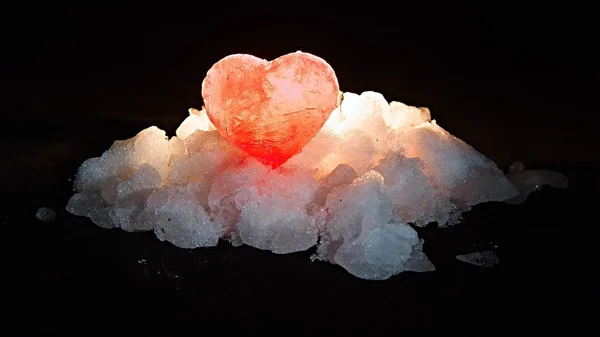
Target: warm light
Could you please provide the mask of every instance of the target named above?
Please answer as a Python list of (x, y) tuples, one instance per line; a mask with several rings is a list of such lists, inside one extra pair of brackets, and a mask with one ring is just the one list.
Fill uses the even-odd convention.
[(492, 161), (433, 122), (428, 109), (412, 107), (398, 102), (389, 102), (377, 92), (344, 93), (340, 103), (337, 80), (330, 66), (318, 56), (297, 52), (269, 62), (249, 55), (232, 55), (216, 63), (208, 73), (203, 85), (204, 109), (189, 109), (189, 115), (169, 140), (163, 130), (153, 126), (124, 141), (118, 141), (99, 157), (87, 159), (80, 167), (74, 183), (75, 193), (66, 207), (72, 214), (86, 216), (99, 226), (134, 231), (153, 231), (158, 238), (184, 248), (216, 246), (221, 239), (236, 245), (244, 244), (281, 254), (302, 251), (317, 245), (313, 259), (331, 262), (360, 278), (382, 280), (404, 271), (430, 271), (434, 268), (422, 251), (423, 242), (413, 227), (435, 222), (441, 227), (456, 224), (460, 213), (481, 202), (500, 201), (522, 202), (528, 194), (550, 180), (566, 188), (566, 178), (559, 175), (522, 170), (505, 175)]
[[(402, 144), (401, 136), (405, 131), (415, 127), (427, 125), (430, 120), (428, 109), (412, 107), (395, 101), (389, 104), (381, 93), (367, 91), (359, 95), (352, 93), (344, 93), (339, 107), (334, 110), (320, 132), (306, 147), (301, 153), (290, 160), (291, 165), (304, 161), (303, 157), (310, 157), (311, 164), (315, 171), (315, 177), (319, 179), (330, 173), (340, 164), (349, 164), (356, 169), (359, 174), (365, 173), (369, 167), (373, 167), (390, 151), (396, 148), (410, 147), (410, 144)], [(317, 151), (320, 148), (327, 148), (326, 153)]]
[(382, 116), (389, 127), (393, 129), (398, 129), (414, 127), (431, 120), (431, 117), (429, 109), (424, 107), (419, 108), (406, 105), (400, 102), (393, 101), (389, 105), (390, 108), (382, 111)]
[(337, 79), (333, 70), (325, 61), (311, 54), (296, 52), (278, 58), (270, 62), (250, 55), (238, 54), (229, 56), (219, 61), (209, 70), (203, 83), (202, 92), (208, 117), (222, 136), (247, 153), (274, 167), (281, 165), (298, 152), (316, 135), (337, 105), (339, 89)]
[(176, 135), (181, 139), (185, 139), (197, 130), (206, 131), (211, 131), (216, 129), (208, 117), (205, 110), (198, 110), (190, 107), (189, 111), (189, 115), (182, 123), (176, 131)]

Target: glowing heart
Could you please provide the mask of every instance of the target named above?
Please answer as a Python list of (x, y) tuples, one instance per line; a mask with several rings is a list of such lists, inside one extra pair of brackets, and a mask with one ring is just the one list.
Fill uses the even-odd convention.
[(333, 68), (322, 59), (307, 53), (297, 52), (282, 56), (270, 62), (250, 55), (242, 54), (231, 55), (220, 60), (208, 72), (202, 84), (202, 94), (208, 117), (223, 137), (249, 154), (274, 167), (279, 166), (301, 150), (320, 130), (336, 106), (338, 100), (339, 86)]

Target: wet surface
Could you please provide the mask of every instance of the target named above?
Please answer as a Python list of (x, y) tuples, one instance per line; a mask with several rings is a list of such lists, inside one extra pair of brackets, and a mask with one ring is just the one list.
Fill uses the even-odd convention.
[[(379, 47), (354, 53), (352, 48), (368, 42), (368, 31), (352, 42), (348, 36), (341, 40), (321, 39), (294, 28), (296, 40), (277, 35), (265, 42), (255, 33), (236, 39), (221, 32), (221, 37), (198, 46), (199, 25), (152, 25), (144, 35), (141, 28), (101, 30), (98, 17), (72, 31), (38, 30), (34, 41), (45, 41), (44, 53), (32, 54), (33, 48), (22, 42), (23, 62), (10, 73), (12, 99), (1, 144), (4, 151), (0, 173), (5, 196), (0, 221), (5, 318), (20, 336), (33, 332), (110, 332), (120, 329), (154, 333), (184, 330), (200, 334), (211, 326), (259, 335), (266, 331), (350, 334), (365, 335), (406, 330), (457, 332), (467, 335), (506, 331), (553, 332), (556, 326), (580, 329), (598, 313), (591, 303), (598, 281), (594, 271), (594, 193), (600, 188), (596, 175), (600, 168), (594, 130), (584, 116), (597, 110), (588, 92), (598, 73), (585, 66), (585, 59), (564, 60), (547, 52), (550, 45), (536, 40), (541, 51), (533, 54), (526, 41), (511, 42), (512, 34), (502, 40), (497, 30), (486, 35), (475, 25), (438, 33), (449, 27), (427, 25), (433, 33), (421, 32), (394, 50), (389, 41), (403, 33), (382, 26), (369, 32), (383, 35)], [(544, 189), (531, 195), (523, 205), (483, 204), (465, 214), (463, 224), (447, 229), (419, 228), (425, 252), (438, 269), (429, 273), (403, 273), (381, 283), (355, 279), (341, 268), (309, 260), (313, 251), (279, 256), (247, 247), (234, 248), (225, 242), (214, 248), (185, 250), (157, 240), (153, 234), (100, 229), (87, 219), (70, 215), (63, 209), (72, 194), (71, 180), (82, 160), (102, 154), (115, 140), (128, 138), (152, 124), (172, 135), (191, 107), (201, 108), (200, 82), (212, 63), (229, 53), (248, 52), (270, 59), (299, 49), (316, 54), (326, 59), (337, 72), (342, 90), (357, 92), (364, 90), (382, 91), (387, 99), (428, 106), (440, 125), (493, 159), (503, 168), (520, 159), (527, 168), (553, 169), (569, 177), (568, 190)], [(493, 268), (481, 268), (458, 261), (456, 255), (493, 249), (501, 261)], [(38, 220), (35, 213), (41, 206), (56, 210), (56, 219), (49, 223)], [(458, 48), (451, 48), (450, 35), (461, 37)], [(430, 37), (431, 46), (418, 42)], [(416, 54), (404, 52), (411, 45)]]

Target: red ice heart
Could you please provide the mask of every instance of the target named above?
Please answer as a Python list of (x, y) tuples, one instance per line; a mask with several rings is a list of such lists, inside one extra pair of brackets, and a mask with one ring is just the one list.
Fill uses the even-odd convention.
[(250, 55), (238, 54), (227, 56), (216, 63), (208, 72), (202, 84), (202, 94), (208, 117), (222, 136), (241, 149), (265, 163), (277, 167), (299, 152), (319, 131), (337, 105), (339, 89), (337, 78), (331, 66), (322, 59), (308, 53), (294, 52), (280, 57), (270, 62)]

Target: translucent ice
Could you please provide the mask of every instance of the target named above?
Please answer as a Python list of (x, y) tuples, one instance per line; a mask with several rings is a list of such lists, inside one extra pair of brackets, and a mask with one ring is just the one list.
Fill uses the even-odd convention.
[(333, 69), (322, 59), (314, 55), (298, 51), (280, 57), (270, 62), (248, 54), (235, 54), (222, 59), (212, 66), (202, 84), (202, 94), (207, 110), (208, 116), (221, 135), (237, 147), (267, 164), (277, 167), (297, 153), (316, 135), (338, 103), (339, 85)]
[(136, 137), (123, 141), (115, 141), (111, 148), (100, 157), (88, 159), (79, 168), (74, 185), (76, 192), (95, 190), (100, 191), (108, 201), (113, 201), (116, 196), (116, 190), (118, 182), (131, 179), (143, 163), (150, 165), (159, 173), (162, 182), (167, 176), (170, 155), (169, 148), (169, 143), (165, 132), (153, 126), (142, 131)]
[(211, 221), (207, 213), (203, 207), (199, 205), (192, 183), (182, 187), (176, 186), (154, 191), (149, 195), (145, 208), (137, 220), (143, 228), (153, 229), (157, 237), (162, 241), (168, 241), (179, 247), (186, 248), (191, 248), (211, 246), (216, 246), (221, 235), (221, 226), (217, 223)]
[(568, 178), (564, 175), (560, 173), (548, 170), (527, 170), (521, 162), (516, 162), (511, 165), (507, 178), (518, 189), (519, 194), (505, 202), (512, 204), (519, 204), (525, 201), (529, 194), (540, 189), (544, 186), (549, 186), (555, 188), (565, 189), (568, 185)]
[(159, 174), (153, 167), (146, 163), (142, 163), (131, 179), (122, 181), (117, 185), (113, 211), (110, 214), (113, 223), (125, 230), (131, 231), (140, 230), (151, 230), (153, 227), (137, 221), (139, 213), (146, 207), (146, 203), (150, 194), (160, 186), (161, 178)]
[(50, 208), (44, 207), (42, 207), (38, 209), (36, 213), (36, 217), (40, 220), (46, 222), (51, 222), (56, 219), (56, 214), (54, 210)]
[(318, 185), (318, 183), (309, 172), (300, 170), (273, 170), (250, 157), (240, 165), (232, 167), (220, 174), (213, 184), (209, 197), (209, 207), (218, 215), (221, 208), (229, 208), (228, 214), (239, 214), (230, 217), (224, 225), (236, 231), (242, 243), (277, 253), (287, 253), (305, 250), (316, 244), (318, 234), (314, 216), (310, 216), (307, 211)]
[(74, 194), (70, 199), (66, 207), (66, 210), (75, 215), (88, 217), (95, 224), (104, 228), (113, 228), (115, 225), (110, 216), (113, 208), (109, 202), (104, 198), (98, 190), (89, 190), (88, 191), (84, 191)]
[(506, 178), (501, 170), (490, 160), (470, 146), (441, 128), (434, 120), (433, 121), (410, 129), (403, 133), (398, 135), (396, 141), (405, 148), (407, 157), (418, 157), (423, 163), (423, 172), (440, 193), (447, 197), (454, 203), (466, 206), (471, 206), (479, 203), (493, 201), (502, 201), (517, 195), (517, 190)]
[(449, 220), (449, 211), (455, 211), (448, 198), (437, 191), (432, 185), (423, 172), (424, 165), (419, 158), (407, 158), (400, 152), (390, 151), (387, 156), (373, 169), (383, 175), (384, 180), (385, 192), (389, 200), (393, 206), (396, 214), (406, 221), (422, 226), (434, 221), (444, 225)]
[(377, 280), (386, 279), (405, 270), (409, 269), (407, 265), (413, 254), (413, 250), (420, 249), (419, 240), (416, 231), (399, 218), (394, 217), (392, 206), (385, 194), (384, 190), (383, 177), (375, 171), (371, 171), (348, 185), (341, 186), (333, 190), (327, 198), (326, 206), (328, 210), (328, 223), (326, 229), (322, 234), (318, 249), (319, 259), (340, 265), (354, 275), (361, 278)]
[(492, 267), (496, 265), (499, 261), (498, 255), (492, 251), (484, 251), (482, 252), (477, 252), (461, 255), (457, 255), (456, 258), (457, 260), (478, 266), (485, 267)]

